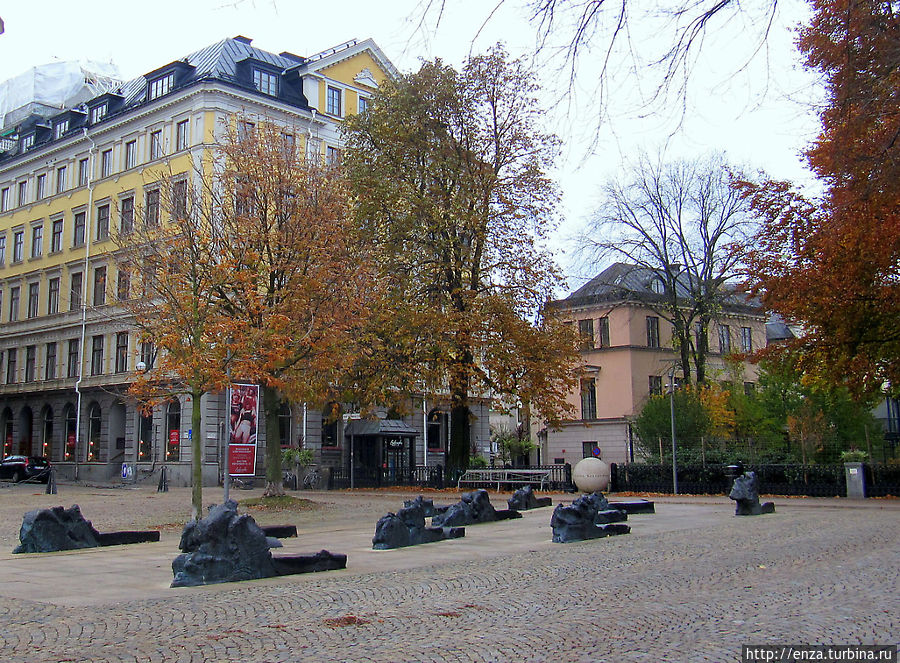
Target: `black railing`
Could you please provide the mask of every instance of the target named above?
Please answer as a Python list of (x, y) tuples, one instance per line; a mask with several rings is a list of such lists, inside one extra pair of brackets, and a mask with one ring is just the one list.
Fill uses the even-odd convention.
[[(845, 472), (843, 464), (815, 465), (789, 464), (761, 464), (757, 465), (744, 465), (744, 470), (755, 471), (759, 480), (760, 492), (767, 494), (786, 495), (799, 495), (815, 497), (846, 497)], [(611, 469), (611, 492), (644, 492), (673, 493), (672, 468), (671, 464), (612, 464)], [(725, 464), (686, 464), (678, 466), (678, 493), (689, 494), (727, 494), (733, 483)], [(891, 495), (900, 495), (900, 466), (866, 464), (866, 495), (873, 497)]]
[[(455, 487), (462, 471), (445, 471), (442, 466), (419, 466), (402, 470), (355, 468), (352, 485), (361, 488), (398, 486), (417, 486), (439, 489), (449, 487)], [(550, 472), (550, 479), (545, 484), (545, 490), (563, 491), (572, 488), (572, 468), (568, 463), (557, 465), (535, 465), (514, 469), (546, 470)], [(343, 489), (351, 487), (351, 479), (347, 468), (331, 468), (327, 483), (327, 489)]]
[[(414, 468), (398, 469), (394, 470), (388, 469), (355, 468), (352, 479), (353, 487), (365, 488), (376, 487), (405, 486), (417, 486), (435, 488), (444, 488), (444, 474), (442, 466), (418, 466)], [(327, 485), (327, 489), (342, 489), (351, 487), (351, 478), (348, 469), (342, 467), (331, 469)]]

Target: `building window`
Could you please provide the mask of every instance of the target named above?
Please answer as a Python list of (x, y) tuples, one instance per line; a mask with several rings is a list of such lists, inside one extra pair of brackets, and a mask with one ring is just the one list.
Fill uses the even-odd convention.
[(172, 211), (175, 218), (180, 219), (185, 219), (187, 212), (187, 180), (181, 179), (172, 183)]
[(128, 369), (128, 332), (119, 332), (116, 336), (115, 365), (115, 372), (118, 373), (126, 372)]
[(2, 235), (0, 238), (0, 266), (5, 265), (6, 258), (5, 254), (6, 250), (6, 236)]
[(31, 256), (31, 258), (39, 258), (42, 254), (43, 250), (42, 246), (43, 234), (43, 224), (32, 226)]
[(6, 212), (9, 208), (9, 194), (10, 192), (9, 187), (4, 187), (0, 192), (0, 212)]
[(106, 302), (106, 266), (95, 268), (94, 273), (93, 296), (93, 306), (103, 306)]
[(62, 246), (64, 227), (64, 220), (61, 218), (52, 221), (51, 232), (51, 253), (56, 253), (62, 251)]
[(264, 94), (272, 96), (278, 96), (278, 76), (275, 74), (257, 69), (253, 70), (253, 79), (255, 88)]
[(24, 206), (27, 201), (27, 181), (23, 181), (18, 183), (17, 206)]
[(59, 193), (66, 191), (67, 185), (67, 170), (66, 166), (62, 166), (56, 169), (56, 192)]
[(88, 450), (87, 461), (99, 461), (101, 448), (101, 407), (95, 402), (90, 405), (88, 412)]
[(69, 128), (69, 120), (66, 119), (59, 122), (55, 125), (54, 130), (54, 137), (59, 140), (62, 137), (68, 132)]
[(19, 286), (10, 287), (10, 296), (9, 319), (10, 322), (14, 322), (18, 320), (20, 303), (20, 290)]
[(329, 402), (323, 410), (322, 415), (321, 444), (322, 448), (338, 448), (340, 443), (339, 434), (339, 422), (341, 422), (342, 409), (339, 403), (335, 402)]
[(744, 382), (743, 384), (744, 392), (746, 396), (753, 396), (756, 391), (756, 384), (753, 382)]
[(120, 232), (123, 234), (127, 234), (133, 231), (134, 207), (134, 197), (128, 197), (120, 200)]
[(47, 311), (48, 315), (58, 313), (59, 309), (60, 283), (60, 277), (55, 277), (48, 280), (48, 309)]
[(358, 96), (358, 112), (363, 113), (367, 111), (369, 106), (370, 101), (368, 97)]
[(594, 378), (582, 378), (580, 384), (581, 412), (583, 420), (592, 420), (597, 418), (596, 401), (596, 382)]
[(153, 368), (155, 361), (156, 353), (154, 343), (142, 340), (140, 348), (140, 361), (144, 364), (145, 370), (149, 370)]
[(160, 201), (160, 193), (158, 189), (154, 189), (146, 192), (145, 207), (145, 225), (157, 225), (159, 221)]
[(45, 457), (50, 458), (53, 454), (53, 422), (54, 420), (52, 407), (45, 406), (42, 418), (42, 438), (41, 455)]
[(101, 153), (101, 177), (107, 177), (111, 174), (112, 170), (112, 149), (106, 150)]
[(152, 81), (149, 86), (149, 91), (148, 100), (152, 100), (160, 97), (170, 92), (174, 84), (174, 72), (171, 72), (163, 76)]
[(282, 448), (291, 446), (292, 413), (290, 404), (283, 400), (279, 408), (278, 418), (279, 440), (280, 445)]
[(98, 206), (97, 210), (95, 239), (99, 241), (107, 239), (109, 235), (110, 206), (107, 204)]
[(73, 231), (73, 247), (78, 247), (84, 245), (85, 241), (86, 219), (86, 212), (77, 212), (74, 216)]
[(152, 411), (145, 414), (141, 413), (139, 424), (139, 461), (146, 461), (151, 459), (152, 451), (152, 438), (153, 416)]
[(282, 139), (282, 150), (284, 157), (287, 161), (292, 161), (294, 157), (296, 148), (296, 140), (294, 135), (289, 133), (282, 133), (281, 137)]
[(752, 332), (750, 327), (741, 327), (741, 348), (743, 353), (753, 353)]
[(33, 147), (34, 146), (35, 136), (34, 134), (30, 134), (23, 137), (21, 146), (23, 152)]
[(153, 160), (158, 159), (163, 155), (162, 146), (162, 130), (155, 130), (150, 135), (150, 159)]
[(326, 105), (326, 109), (327, 113), (337, 116), (341, 116), (342, 98), (342, 93), (339, 88), (328, 86), (327, 90)]
[(598, 339), (600, 347), (610, 347), (609, 324), (609, 318), (605, 316), (598, 319)]
[(120, 266), (117, 273), (117, 299), (120, 301), (124, 301), (128, 300), (130, 292), (130, 274), (128, 270)]
[(731, 342), (730, 327), (727, 325), (719, 325), (719, 345), (721, 354), (726, 354), (731, 352)]
[(125, 168), (128, 169), (135, 167), (136, 163), (136, 141), (132, 140), (125, 144)]
[(597, 441), (582, 441), (582, 457), (585, 458), (595, 457), (599, 458), (599, 453), (595, 456), (594, 449), (599, 449)]
[(594, 348), (594, 334), (593, 319), (584, 319), (578, 321), (579, 339), (580, 350), (590, 350)]
[(652, 348), (660, 348), (659, 329), (659, 318), (655, 316), (647, 316), (646, 321), (646, 335), (647, 347)]
[(79, 357), (80, 343), (79, 339), (70, 339), (68, 342), (67, 369), (67, 377), (71, 378), (75, 378), (79, 376)]
[(36, 375), (36, 345), (28, 345), (26, 349), (25, 376), (24, 382), (34, 382)]
[(703, 321), (696, 321), (694, 331), (696, 348), (699, 350), (708, 348), (708, 337)]
[(449, 428), (449, 413), (436, 409), (432, 409), (427, 416), (427, 430), (426, 437), (428, 450), (434, 452), (442, 452), (446, 447)]
[(45, 357), (45, 380), (52, 380), (56, 378), (57, 360), (57, 342), (51, 342), (46, 344)]
[(14, 233), (13, 260), (14, 263), (22, 262), (24, 255), (24, 230), (19, 230)]
[(7, 352), (7, 363), (6, 384), (13, 384), (17, 382), (17, 348), (10, 348)]
[(94, 124), (104, 119), (107, 114), (108, 108), (108, 103), (103, 103), (94, 107), (90, 111), (90, 123)]
[(341, 153), (339, 149), (331, 146), (326, 146), (326, 165), (329, 167), (336, 167), (340, 166), (341, 160)]
[(189, 120), (184, 120), (176, 124), (176, 150), (179, 151), (186, 149), (188, 145), (188, 140)]
[(37, 317), (39, 308), (39, 294), (40, 284), (36, 282), (29, 284), (27, 311), (27, 317), (32, 318)]
[(64, 409), (64, 417), (66, 429), (66, 438), (64, 452), (64, 460), (71, 460), (74, 458), (76, 442), (77, 417), (75, 408), (71, 403), (67, 403)]
[(81, 272), (71, 273), (70, 282), (70, 310), (75, 310), (82, 305), (83, 280)]
[(78, 161), (78, 186), (86, 186), (88, 182), (89, 174), (89, 162), (88, 158), (84, 158)]
[(36, 178), (36, 200), (42, 200), (45, 195), (46, 174), (39, 174)]
[(99, 375), (103, 373), (103, 355), (104, 337), (101, 335), (94, 335), (92, 339), (91, 366), (91, 375)]
[(238, 131), (238, 140), (242, 142), (248, 140), (253, 136), (255, 129), (255, 123), (247, 121), (239, 122)]
[(657, 376), (651, 375), (649, 378), (649, 393), (652, 395), (661, 395), (663, 387), (662, 378), (661, 376)]
[(166, 422), (166, 428), (167, 434), (165, 459), (168, 461), (175, 461), (179, 460), (181, 408), (179, 400), (173, 400), (167, 405)]

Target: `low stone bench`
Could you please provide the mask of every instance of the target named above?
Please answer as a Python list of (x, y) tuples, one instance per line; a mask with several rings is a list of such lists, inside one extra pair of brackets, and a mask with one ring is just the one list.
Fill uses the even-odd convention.
[(298, 534), (296, 525), (268, 525), (266, 526), (261, 526), (261, 528), (267, 537), (278, 538), (287, 538), (298, 537)]

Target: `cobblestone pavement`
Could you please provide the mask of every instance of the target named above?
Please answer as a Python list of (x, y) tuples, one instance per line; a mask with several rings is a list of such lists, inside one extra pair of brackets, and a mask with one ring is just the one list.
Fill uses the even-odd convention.
[[(468, 527), (465, 541), (491, 543), (491, 555), (467, 560), (464, 546), (446, 542), (422, 547), (428, 565), (354, 573), (352, 552), (348, 570), (194, 589), (166, 590), (165, 596), (78, 606), (0, 596), (0, 649), (3, 661), (175, 661), (576, 661), (739, 661), (741, 644), (790, 643), (848, 643), (897, 644), (900, 637), (900, 504), (885, 502), (883, 508), (835, 508), (778, 502), (776, 515), (736, 519), (728, 500), (678, 503), (657, 502), (657, 515), (631, 516), (632, 535), (565, 545), (524, 541), (514, 533), (544, 531), (538, 538), (549, 539), (549, 509), (529, 513), (524, 520)], [(399, 507), (399, 497), (322, 494), (322, 502), (382, 513), (387, 502)], [(317, 516), (334, 537), (351, 522), (329, 507), (332, 519)], [(141, 510), (143, 495), (117, 497), (118, 511)], [(372, 536), (374, 520), (356, 527), (362, 540)], [(378, 560), (413, 559), (409, 548), (405, 558), (391, 557), (396, 551), (381, 552)], [(7, 495), (0, 493), (0, 513), (8, 512)]]

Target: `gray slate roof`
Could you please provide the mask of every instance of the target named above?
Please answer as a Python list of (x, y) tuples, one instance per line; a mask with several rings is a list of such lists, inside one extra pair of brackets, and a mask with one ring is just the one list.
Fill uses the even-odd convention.
[[(567, 308), (585, 305), (631, 301), (640, 301), (651, 303), (663, 301), (664, 296), (653, 291), (653, 283), (662, 280), (661, 271), (641, 266), (625, 263), (614, 263), (605, 269), (567, 297), (550, 303), (552, 308)], [(761, 305), (757, 300), (749, 298), (746, 294), (726, 285), (731, 290), (722, 305), (729, 309), (760, 313)], [(676, 290), (678, 297), (688, 298), (690, 291), (686, 275), (682, 274), (676, 280)]]

